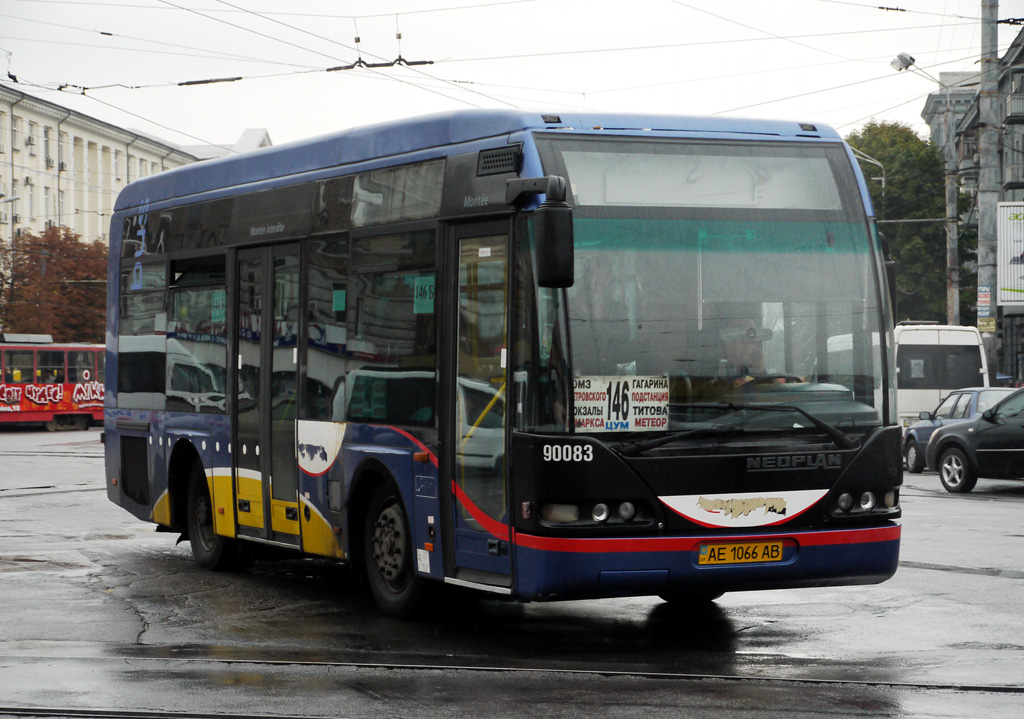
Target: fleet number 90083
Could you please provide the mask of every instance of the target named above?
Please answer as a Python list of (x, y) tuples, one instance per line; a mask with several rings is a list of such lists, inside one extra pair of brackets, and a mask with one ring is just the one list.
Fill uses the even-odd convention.
[(589, 445), (551, 444), (544, 444), (542, 451), (543, 461), (548, 462), (589, 462), (593, 460), (593, 446)]

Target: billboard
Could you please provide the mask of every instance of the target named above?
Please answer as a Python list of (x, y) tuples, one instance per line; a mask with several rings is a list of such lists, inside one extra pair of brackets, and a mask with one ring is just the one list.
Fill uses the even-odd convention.
[(1024, 313), (1024, 202), (1000, 202), (997, 209), (998, 221), (997, 228), (998, 250), (997, 275), (997, 301), (1007, 314)]

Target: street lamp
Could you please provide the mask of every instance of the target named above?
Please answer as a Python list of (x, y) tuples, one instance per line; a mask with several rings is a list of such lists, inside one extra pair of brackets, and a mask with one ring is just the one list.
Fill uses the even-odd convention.
[(952, 120), (952, 110), (949, 87), (916, 65), (915, 58), (906, 53), (899, 53), (889, 64), (897, 72), (912, 69), (936, 83), (945, 90), (944, 134), (946, 229), (947, 324), (960, 325), (959, 298), (958, 230), (959, 226), (956, 180), (957, 171), (954, 144), (955, 129)]

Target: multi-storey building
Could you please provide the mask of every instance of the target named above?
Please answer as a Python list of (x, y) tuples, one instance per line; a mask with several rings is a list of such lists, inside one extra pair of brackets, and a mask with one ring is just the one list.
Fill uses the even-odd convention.
[[(979, 159), (978, 144), (981, 127), (979, 95), (980, 79), (977, 73), (942, 73), (939, 79), (944, 88), (929, 95), (922, 116), (930, 126), (933, 140), (941, 149), (946, 147), (946, 132), (945, 102), (949, 98), (955, 122), (954, 154), (960, 191), (975, 195), (978, 188)], [(1024, 31), (1020, 31), (998, 63), (998, 151), (1000, 176), (999, 201), (1024, 201)], [(1024, 380), (1024, 307), (1003, 307), (999, 309), (998, 328), (998, 371), (1017, 382)], [(961, 219), (964, 226), (977, 227), (977, 210), (974, 206), (969, 214)]]
[(119, 192), (129, 182), (158, 172), (235, 151), (271, 144), (265, 130), (247, 130), (236, 147), (181, 148), (153, 137), (119, 127), (0, 84), (0, 245), (9, 243), (27, 231), (38, 234), (53, 226), (69, 228), (86, 241), (107, 239), (113, 206)]

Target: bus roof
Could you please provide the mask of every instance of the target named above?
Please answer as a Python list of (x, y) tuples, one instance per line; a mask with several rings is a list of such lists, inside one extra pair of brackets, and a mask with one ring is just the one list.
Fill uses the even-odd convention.
[(840, 140), (838, 133), (826, 125), (785, 121), (691, 116), (585, 113), (544, 113), (513, 110), (465, 110), (405, 119), (354, 128), (323, 136), (176, 168), (131, 183), (118, 196), (115, 211), (244, 184), (404, 154), (518, 132), (550, 129), (613, 134), (651, 132), (665, 132), (691, 136), (712, 135), (720, 138), (763, 137)]

